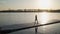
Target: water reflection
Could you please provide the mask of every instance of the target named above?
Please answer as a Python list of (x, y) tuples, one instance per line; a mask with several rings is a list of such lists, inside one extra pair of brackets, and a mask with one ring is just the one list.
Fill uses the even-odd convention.
[(38, 14), (40, 16), (38, 17), (40, 22), (38, 23), (42, 24), (46, 24), (49, 19), (49, 14), (47, 12), (43, 12)]
[[(34, 22), (34, 16), (35, 16), (35, 13), (0, 13), (0, 21), (1, 22), (0, 25), (7, 25), (8, 24), (9, 25), (9, 24), (21, 24), (21, 23), (25, 24), (25, 23), (33, 23)], [(49, 23), (55, 20), (60, 20), (60, 13), (37, 13), (38, 16), (38, 20), (40, 24), (46, 24), (46, 23)], [(55, 34), (56, 33), (56, 34), (60, 34), (59, 30), (60, 31), (60, 24), (48, 25), (48, 26), (38, 27), (38, 31), (39, 33), (44, 33), (44, 34)], [(22, 31), (19, 31), (19, 33), (18, 32), (13, 33), (13, 34), (18, 33), (19, 34), (19, 33), (23, 33), (23, 34), (27, 33), (28, 31), (30, 32), (33, 31), (33, 33), (32, 34), (34, 34), (34, 29), (26, 30), (27, 32), (25, 32), (25, 30)], [(28, 19), (29, 19), (29, 20)], [(11, 34), (12, 34), (12, 33)]]
[[(58, 13), (41, 13), (37, 16), (39, 16), (38, 19), (39, 17), (39, 22), (40, 24), (44, 24), (49, 23), (55, 21), (60, 20), (60, 14)], [(38, 31), (43, 33), (46, 34), (56, 34), (54, 33), (59, 34), (58, 32), (60, 31), (59, 28), (60, 27), (56, 24), (52, 25), (51, 25), (39, 27)], [(57, 30), (58, 30), (58, 31), (57, 32)]]

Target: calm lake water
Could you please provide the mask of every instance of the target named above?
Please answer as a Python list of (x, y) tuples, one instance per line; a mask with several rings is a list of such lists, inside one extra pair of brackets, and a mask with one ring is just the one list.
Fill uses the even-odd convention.
[[(38, 22), (39, 22), (39, 24), (45, 24), (49, 22), (52, 22), (52, 21), (57, 21), (57, 20), (60, 20), (60, 13), (45, 13), (45, 16), (44, 13), (0, 13), (0, 26), (5, 26), (5, 25), (13, 25), (13, 24), (27, 24), (27, 23), (33, 23), (35, 21), (35, 14), (37, 14), (37, 17), (38, 17)], [(38, 34), (60, 34), (60, 23), (57, 24), (53, 24), (53, 25), (41, 26), (41, 27), (38, 27)], [(21, 31), (13, 32), (13, 33), (9, 33), (9, 34), (35, 34), (34, 28), (31, 28), (31, 29), (21, 30)], [(46, 23), (41, 22), (45, 20), (46, 21)], [(43, 18), (42, 17), (43, 17)], [(46, 19), (46, 20), (45, 19)]]

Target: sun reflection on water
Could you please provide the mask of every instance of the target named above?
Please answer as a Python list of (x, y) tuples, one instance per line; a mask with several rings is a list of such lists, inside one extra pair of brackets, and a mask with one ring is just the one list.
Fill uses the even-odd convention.
[[(39, 13), (38, 19), (39, 17), (39, 24), (47, 24), (50, 18), (49, 17), (49, 13), (44, 11), (45, 12)], [(46, 30), (46, 26), (42, 26), (42, 31), (44, 34)]]
[(49, 18), (48, 19), (49, 16), (47, 12), (42, 12), (40, 15), (40, 24), (46, 24)]

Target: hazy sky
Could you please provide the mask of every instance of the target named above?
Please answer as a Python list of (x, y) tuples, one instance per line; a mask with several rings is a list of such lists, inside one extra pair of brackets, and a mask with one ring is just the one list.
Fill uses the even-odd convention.
[(33, 8), (37, 9), (35, 8), (44, 9), (60, 9), (60, 0), (0, 0), (0, 10), (9, 9), (9, 8), (14, 9), (22, 9), (26, 8), (35, 9)]

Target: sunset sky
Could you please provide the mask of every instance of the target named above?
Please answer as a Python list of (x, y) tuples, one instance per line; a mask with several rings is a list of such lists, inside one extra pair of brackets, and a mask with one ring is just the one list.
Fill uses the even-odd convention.
[(0, 0), (0, 10), (13, 9), (26, 9), (24, 8), (29, 9), (60, 9), (60, 0)]

